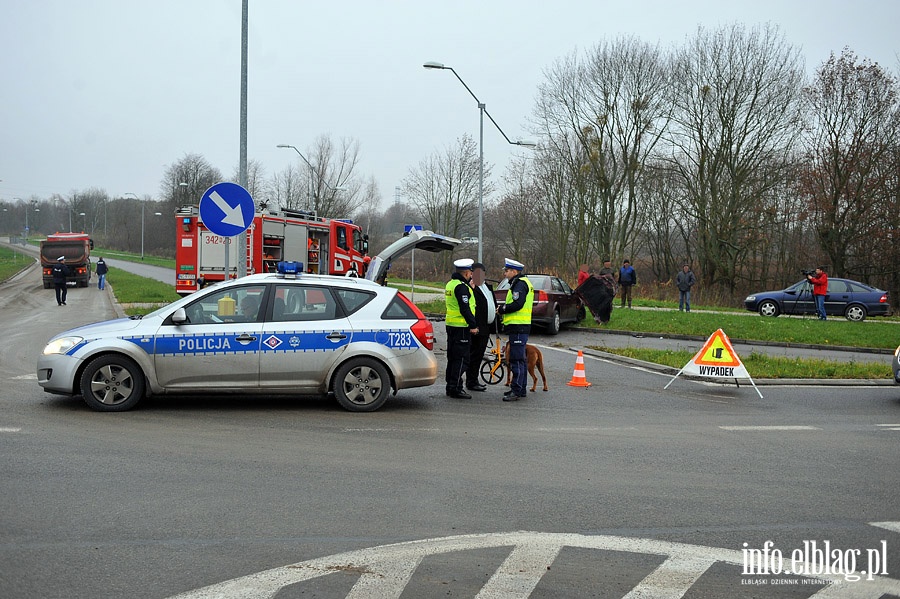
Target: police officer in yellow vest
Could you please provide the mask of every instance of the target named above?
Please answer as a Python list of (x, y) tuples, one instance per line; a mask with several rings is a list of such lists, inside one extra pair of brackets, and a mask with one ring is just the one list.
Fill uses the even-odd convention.
[(469, 283), (472, 276), (473, 259), (461, 259), (454, 262), (456, 270), (445, 287), (447, 344), (446, 393), (448, 397), (470, 399), (471, 395), (464, 390), (462, 378), (468, 367), (469, 361), (471, 335), (479, 333), (474, 314), (476, 307)]
[(510, 281), (505, 303), (498, 306), (498, 311), (503, 315), (503, 320), (509, 339), (509, 356), (512, 375), (510, 390), (504, 394), (503, 401), (516, 401), (526, 397), (527, 375), (526, 346), (530, 331), (534, 292), (533, 286), (523, 273), (524, 265), (518, 261), (507, 258), (505, 262), (504, 275)]

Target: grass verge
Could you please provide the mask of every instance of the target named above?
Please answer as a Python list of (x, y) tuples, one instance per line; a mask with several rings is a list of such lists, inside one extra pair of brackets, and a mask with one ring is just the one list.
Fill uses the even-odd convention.
[(35, 259), (31, 256), (4, 246), (0, 246), (0, 281), (3, 281), (11, 277), (26, 267), (34, 263)]
[[(180, 298), (179, 294), (175, 292), (174, 287), (170, 284), (139, 276), (117, 268), (110, 267), (107, 280), (112, 287), (117, 301), (124, 306), (126, 314), (131, 315), (145, 314), (155, 310), (157, 306), (170, 303)], [(132, 304), (146, 304), (139, 306)]]

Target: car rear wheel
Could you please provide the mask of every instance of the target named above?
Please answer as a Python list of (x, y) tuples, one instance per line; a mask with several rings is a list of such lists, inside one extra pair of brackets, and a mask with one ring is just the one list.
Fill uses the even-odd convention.
[(334, 394), (341, 406), (350, 411), (359, 412), (370, 412), (379, 409), (387, 400), (390, 390), (390, 378), (386, 368), (378, 361), (368, 358), (356, 358), (348, 361), (340, 366), (335, 376), (333, 387)]
[(775, 317), (779, 315), (780, 311), (778, 304), (771, 300), (765, 300), (759, 305), (758, 309), (760, 316), (768, 316)]
[(558, 309), (554, 310), (554, 311), (551, 319), (547, 326), (547, 332), (551, 335), (555, 335), (559, 332), (561, 324), (560, 318), (560, 314)]
[(105, 355), (92, 360), (83, 371), (80, 382), (80, 388), (84, 401), (92, 410), (109, 412), (126, 411), (136, 406), (143, 396), (144, 390), (144, 377), (139, 367), (132, 359), (119, 355)]
[(860, 322), (866, 319), (867, 313), (866, 309), (863, 305), (857, 304), (852, 304), (846, 307), (845, 316), (848, 320), (856, 322)]

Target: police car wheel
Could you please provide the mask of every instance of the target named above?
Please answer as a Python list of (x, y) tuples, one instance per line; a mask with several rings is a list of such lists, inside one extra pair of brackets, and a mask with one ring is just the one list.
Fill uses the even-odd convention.
[(378, 410), (386, 401), (390, 391), (390, 378), (387, 369), (379, 362), (373, 359), (365, 358), (356, 358), (346, 362), (337, 370), (333, 384), (333, 391), (336, 398), (342, 407), (350, 411), (359, 412), (368, 412)]
[(144, 381), (143, 374), (137, 364), (128, 357), (117, 355), (105, 355), (95, 359), (88, 364), (81, 376), (80, 387), (83, 399), (92, 410), (109, 412), (130, 410), (139, 402), (144, 392)]

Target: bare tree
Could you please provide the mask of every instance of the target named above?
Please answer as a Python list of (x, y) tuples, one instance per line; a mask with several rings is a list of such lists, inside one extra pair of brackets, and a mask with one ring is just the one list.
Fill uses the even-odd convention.
[(221, 173), (217, 168), (212, 167), (201, 154), (186, 154), (183, 158), (166, 168), (160, 188), (160, 200), (165, 202), (166, 212), (173, 213), (177, 207), (182, 205), (199, 204), (202, 194), (211, 186), (224, 180)]
[(876, 272), (870, 240), (880, 236), (886, 221), (873, 217), (885, 205), (893, 207), (888, 212), (896, 215), (897, 205), (896, 189), (897, 173), (896, 152), (900, 123), (900, 99), (897, 80), (877, 64), (867, 59), (860, 60), (848, 47), (837, 57), (833, 54), (817, 71), (814, 83), (805, 90), (808, 120), (804, 136), (806, 166), (801, 175), (802, 186), (809, 199), (820, 244), (831, 264), (833, 272), (842, 275), (870, 276)]
[[(540, 88), (535, 120), (538, 132), (549, 140), (547, 147), (557, 159), (539, 163), (548, 202), (557, 208), (550, 216), (558, 226), (556, 255), (570, 267), (586, 261), (589, 251), (605, 257), (621, 256), (633, 249), (642, 213), (638, 198), (638, 186), (644, 166), (659, 141), (668, 119), (665, 64), (658, 48), (629, 37), (623, 37), (614, 41), (601, 43), (580, 59), (575, 53), (559, 61), (545, 73), (546, 81)], [(553, 165), (559, 170), (556, 176), (546, 168)]]
[(700, 28), (694, 38), (677, 51), (672, 67), (674, 119), (669, 140), (673, 146), (670, 164), (685, 188), (685, 208), (697, 224), (696, 251), (701, 264), (701, 277), (704, 283), (734, 290), (747, 252), (760, 237), (759, 219), (755, 218), (758, 198), (782, 182), (789, 171), (789, 154), (798, 131), (802, 67), (798, 51), (787, 44), (775, 26), (768, 25), (748, 31), (739, 24), (713, 31)]
[[(477, 206), (479, 194), (479, 159), (478, 148), (472, 137), (466, 134), (441, 154), (435, 153), (415, 167), (401, 183), (402, 193), (419, 212), (427, 227), (436, 232), (455, 237), (465, 236), (473, 231), (477, 218)], [(490, 175), (490, 166), (485, 164), (485, 195), (492, 189), (487, 181)]]
[(266, 202), (266, 206), (272, 209), (284, 208), (297, 210), (302, 209), (308, 209), (310, 206), (307, 195), (308, 187), (305, 183), (306, 179), (301, 175), (301, 170), (306, 170), (305, 165), (302, 169), (293, 165), (288, 165), (285, 169), (274, 174), (270, 181), (269, 187), (272, 191), (272, 197)]
[(347, 218), (364, 204), (363, 186), (356, 173), (359, 157), (359, 142), (351, 139), (342, 139), (338, 148), (329, 136), (323, 134), (315, 142), (313, 146), (301, 154), (305, 158), (298, 157), (298, 164), (295, 173), (300, 184), (294, 186), (294, 179), (286, 176), (276, 177), (276, 196), (287, 207), (301, 207), (315, 212), (318, 216), (334, 218)]
[[(261, 163), (257, 160), (249, 160), (247, 164), (247, 181), (246, 188), (257, 205), (263, 203), (267, 203), (270, 198), (270, 181), (266, 180), (265, 170)], [(235, 166), (231, 181), (235, 183), (240, 183), (240, 177), (239, 166)]]

